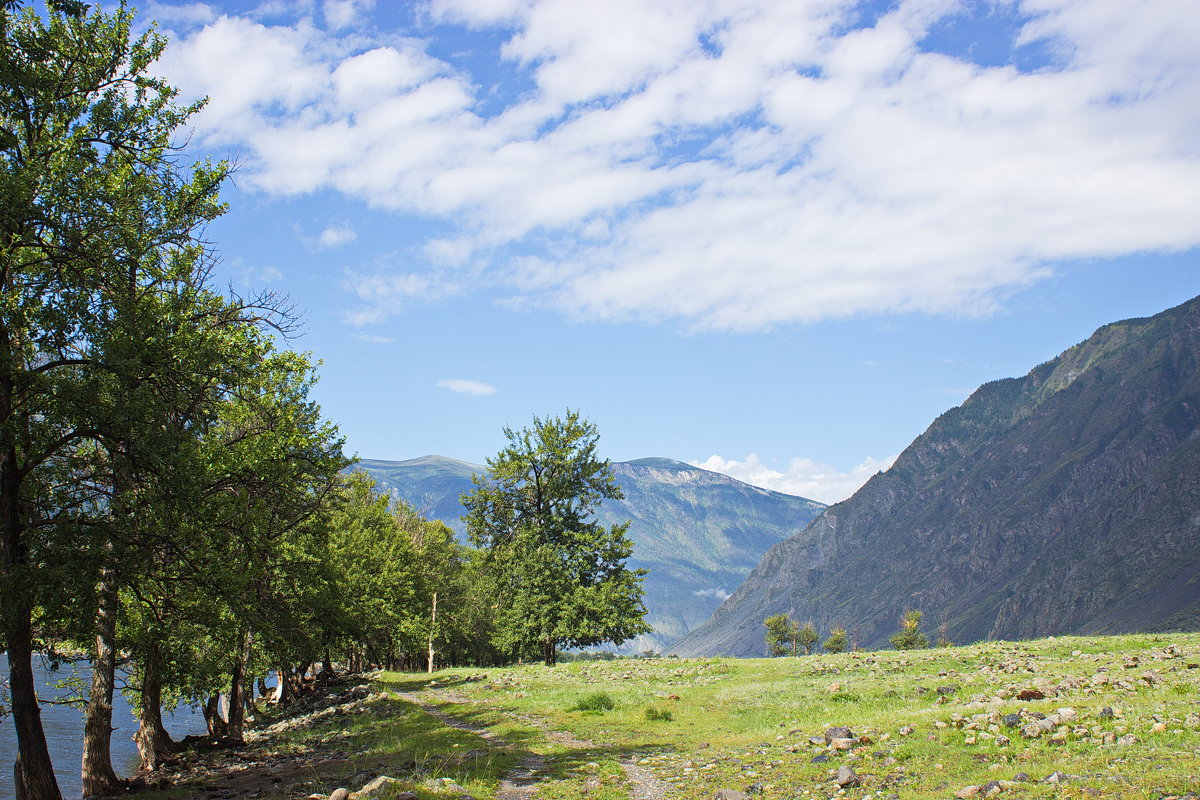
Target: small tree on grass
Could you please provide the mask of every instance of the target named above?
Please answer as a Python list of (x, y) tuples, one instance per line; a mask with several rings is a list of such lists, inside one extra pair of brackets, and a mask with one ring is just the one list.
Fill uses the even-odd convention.
[(844, 627), (833, 627), (830, 631), (830, 635), (823, 644), (824, 649), (830, 653), (840, 653), (846, 651), (849, 645), (849, 640), (847, 632)]
[(909, 610), (904, 612), (900, 620), (900, 630), (888, 640), (899, 650), (922, 649), (929, 647), (929, 641), (927, 637), (919, 628), (923, 613), (918, 610)]
[(811, 619), (798, 629), (796, 636), (799, 646), (803, 648), (805, 655), (811, 655), (818, 644), (820, 639), (819, 635)]
[(781, 656), (786, 655), (789, 649), (795, 650), (795, 638), (794, 634), (795, 626), (787, 614), (778, 614), (766, 618), (763, 624), (767, 631), (764, 638), (770, 656)]

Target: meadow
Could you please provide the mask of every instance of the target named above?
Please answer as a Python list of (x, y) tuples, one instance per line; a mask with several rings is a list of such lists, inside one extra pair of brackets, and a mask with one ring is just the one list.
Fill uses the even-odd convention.
[[(347, 701), (278, 722), (253, 737), (279, 763), (301, 763), (304, 768), (258, 790), (260, 796), (325, 797), (341, 785), (356, 790), (379, 774), (393, 777), (375, 795), (387, 798), (408, 790), (423, 800), (463, 797), (621, 800), (657, 797), (708, 800), (724, 790), (727, 797), (782, 798), (1139, 798), (1186, 797), (1200, 785), (1200, 633), (1111, 637), (1059, 637), (1027, 642), (991, 642), (961, 647), (754, 659), (628, 659), (486, 669), (447, 669), (428, 675), (377, 673)], [(229, 797), (247, 788), (226, 782)]]

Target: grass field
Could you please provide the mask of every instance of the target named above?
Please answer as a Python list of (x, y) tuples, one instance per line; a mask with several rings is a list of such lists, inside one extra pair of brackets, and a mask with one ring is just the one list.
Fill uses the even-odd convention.
[[(962, 796), (1013, 798), (1180, 798), (1200, 789), (1200, 633), (1116, 637), (1061, 638), (905, 652), (889, 651), (772, 659), (649, 659), (441, 671), (431, 676), (385, 672), (373, 679), (376, 693), (357, 713), (334, 714), (280, 736), (273, 745), (278, 752), (320, 753), (332, 745), (351, 757), (290, 791), (301, 798), (346, 784), (350, 772), (387, 774), (399, 779), (389, 793), (410, 789), (423, 798), (495, 797), (503, 778), (521, 765), (537, 767), (523, 797), (622, 800), (649, 789), (632, 785), (621, 763), (638, 765), (665, 798), (710, 799), (721, 788), (763, 798), (951, 798)], [(824, 732), (841, 725), (851, 731), (829, 745)], [(852, 769), (858, 781), (834, 782), (843, 766)]]

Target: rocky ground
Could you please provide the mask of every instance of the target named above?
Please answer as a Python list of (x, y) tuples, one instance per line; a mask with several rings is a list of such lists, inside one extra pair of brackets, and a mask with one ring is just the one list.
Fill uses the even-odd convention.
[(386, 674), (336, 684), (253, 733), (244, 749), (194, 752), (155, 775), (175, 785), (164, 797), (242, 798), (389, 798), (509, 800), (665, 800), (869, 799), (916, 800), (985, 797), (1013, 800), (1046, 798), (1160, 800), (1198, 797), (1200, 768), (1200, 634), (989, 643), (960, 648), (753, 660), (658, 659), (520, 667), (491, 671), (447, 670), (433, 677)]

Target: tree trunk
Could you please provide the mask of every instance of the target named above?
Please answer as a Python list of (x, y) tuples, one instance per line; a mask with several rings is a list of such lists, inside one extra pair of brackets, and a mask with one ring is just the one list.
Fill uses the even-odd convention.
[[(14, 793), (16, 800), (62, 800), (54, 773), (41, 720), (32, 667), (32, 604), (28, 582), (26, 545), (19, 507), (20, 478), (14, 448), (9, 444), (0, 454), (0, 569), (10, 594), (1, 610), (9, 667), (9, 686), (11, 709), (17, 741), (17, 757), (14, 767)], [(0, 423), (8, 423), (12, 417), (12, 380), (0, 380)], [(0, 331), (0, 347), (8, 354), (8, 337)]]
[(290, 695), (287, 672), (286, 668), (281, 667), (276, 670), (277, 680), (277, 684), (275, 696), (272, 701), (281, 706), (286, 705), (290, 699)]
[(139, 752), (141, 770), (147, 771), (156, 769), (162, 759), (174, 752), (175, 744), (163, 724), (161, 713), (161, 681), (158, 645), (156, 641), (148, 647), (141, 670), (141, 694), (138, 712), (139, 726), (134, 738)]
[(557, 657), (556, 640), (548, 636), (543, 642), (543, 652), (544, 664), (547, 666), (556, 666)]
[(434, 640), (437, 616), (437, 593), (435, 592), (432, 597), (431, 622), (428, 643), (428, 665), (427, 672), (431, 674), (434, 670), (435, 654)]
[(95, 621), (95, 645), (89, 701), (86, 707), (81, 775), (83, 796), (100, 796), (112, 794), (125, 785), (117, 776), (111, 761), (112, 711), (115, 682), (116, 651), (115, 632), (118, 599), (111, 567), (103, 567), (97, 593), (98, 603)]
[(225, 737), (227, 733), (226, 721), (220, 716), (220, 693), (209, 696), (205, 705), (203, 711), (208, 731), (211, 738), (218, 739)]
[(243, 732), (245, 705), (243, 688), (246, 665), (249, 659), (253, 636), (249, 630), (242, 635), (242, 642), (232, 674), (228, 703), (228, 711), (227, 734), (230, 739), (239, 743), (243, 741)]

